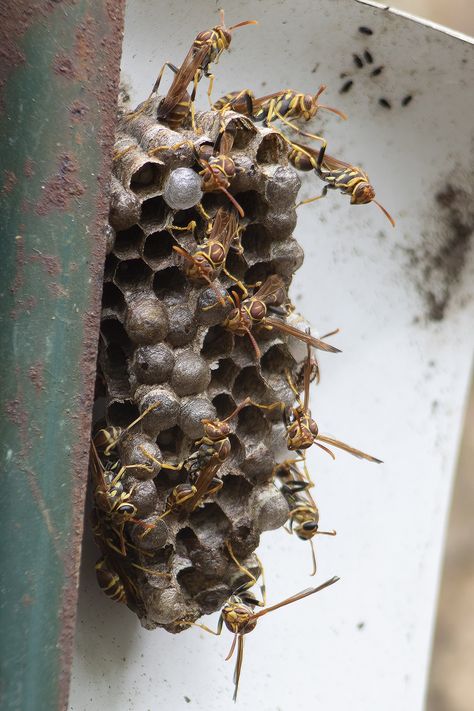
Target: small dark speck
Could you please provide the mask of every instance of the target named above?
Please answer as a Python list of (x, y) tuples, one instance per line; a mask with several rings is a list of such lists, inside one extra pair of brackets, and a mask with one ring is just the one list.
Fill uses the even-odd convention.
[(431, 407), (432, 413), (436, 412), (437, 409), (439, 405), (439, 403), (437, 400), (433, 400), (431, 404)]
[(185, 694), (184, 699), (186, 703), (190, 703), (191, 701), (191, 699), (187, 696)]
[(365, 50), (364, 53), (364, 57), (369, 64), (373, 63), (373, 57), (369, 50)]
[(408, 95), (404, 97), (401, 102), (401, 105), (405, 107), (406, 106), (410, 104), (413, 98), (413, 96), (412, 95)]
[(376, 67), (371, 73), (371, 76), (379, 76), (382, 72), (384, 68), (384, 66), (378, 66), (380, 67)]
[(365, 622), (362, 621), (357, 624), (357, 628), (360, 630), (364, 629), (365, 625)]
[(369, 27), (365, 26), (360, 26), (358, 29), (360, 33), (364, 34), (365, 35), (372, 35), (373, 33), (373, 32)]
[(312, 73), (316, 73), (320, 65), (320, 64), (318, 61), (314, 66), (312, 70), (311, 71)]
[(351, 88), (353, 84), (353, 80), (349, 80), (345, 82), (340, 89), (340, 93), (347, 93)]
[(391, 103), (386, 99), (382, 97), (382, 98), (379, 99), (379, 105), (387, 109), (391, 109)]
[(346, 72), (341, 72), (343, 73), (340, 73), (339, 77), (342, 79), (347, 77), (348, 76)]
[(364, 65), (364, 64), (361, 58), (357, 54), (353, 54), (353, 59), (354, 63), (358, 68), (362, 68)]
[(428, 362), (428, 366), (430, 367), (434, 367), (436, 366), (436, 362), (435, 360), (431, 360)]

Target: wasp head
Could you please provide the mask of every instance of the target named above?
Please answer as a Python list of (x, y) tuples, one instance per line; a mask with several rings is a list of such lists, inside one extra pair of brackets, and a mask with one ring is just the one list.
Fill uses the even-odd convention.
[(317, 511), (312, 512), (308, 510), (308, 519), (303, 522), (298, 524), (294, 529), (295, 534), (302, 540), (309, 540), (315, 536), (318, 531), (318, 527), (319, 515)]
[(215, 276), (213, 267), (205, 255), (201, 253), (197, 253), (193, 258), (193, 262), (189, 266), (187, 271), (188, 275), (191, 279), (202, 279), (209, 282), (213, 280)]
[(351, 204), (368, 204), (374, 199), (375, 195), (375, 191), (372, 185), (365, 181), (359, 183), (355, 188), (352, 194), (351, 199)]
[(297, 409), (291, 411), (287, 428), (287, 449), (292, 450), (307, 449), (313, 444), (318, 434), (318, 427), (316, 422), (307, 414), (303, 413)]
[(251, 318), (245, 309), (239, 308), (233, 308), (230, 312), (223, 326), (237, 335), (243, 336), (250, 330), (252, 323)]
[(316, 114), (318, 110), (319, 106), (317, 100), (318, 94), (314, 97), (309, 94), (303, 96), (302, 103), (302, 118), (307, 121), (313, 118)]
[(232, 596), (223, 608), (222, 611), (222, 615), (227, 628), (234, 633), (246, 634), (255, 628), (257, 620), (252, 620), (250, 619), (253, 614), (253, 609), (248, 605), (244, 604), (238, 596)]
[(222, 421), (216, 420), (203, 420), (204, 430), (204, 436), (211, 440), (216, 442), (225, 438), (231, 433), (231, 429), (228, 423)]

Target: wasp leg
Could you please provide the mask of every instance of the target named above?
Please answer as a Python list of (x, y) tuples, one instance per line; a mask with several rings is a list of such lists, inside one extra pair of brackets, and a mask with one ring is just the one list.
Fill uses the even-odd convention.
[(326, 197), (327, 193), (329, 189), (329, 186), (324, 186), (324, 187), (320, 195), (303, 201), (301, 201), (296, 205), (296, 209), (297, 208), (302, 205), (308, 204), (316, 201), (322, 198)]

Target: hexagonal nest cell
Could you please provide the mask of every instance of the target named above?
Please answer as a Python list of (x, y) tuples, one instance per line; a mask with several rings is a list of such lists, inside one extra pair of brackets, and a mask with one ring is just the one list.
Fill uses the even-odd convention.
[[(272, 473), (278, 458), (285, 459), (281, 409), (295, 400), (286, 380), (288, 371), (295, 375), (299, 370), (284, 331), (252, 328), (258, 351), (248, 338), (225, 327), (235, 293), (245, 298), (240, 279), (252, 285), (278, 273), (287, 288), (302, 259), (301, 246), (292, 238), (299, 178), (288, 164), (282, 136), (270, 129), (259, 129), (246, 118), (229, 111), (223, 116), (212, 110), (196, 115), (197, 133), (189, 129), (173, 131), (155, 118), (159, 97), (154, 96), (136, 113), (121, 116), (115, 149), (110, 214), (113, 235), (106, 264), (99, 357), (98, 422), (107, 424), (109, 436), (120, 434), (116, 444), (99, 452), (103, 473), (115, 479), (118, 495), (134, 510), (127, 522), (115, 527), (108, 541), (98, 540), (104, 554), (126, 587), (126, 600), (146, 628), (162, 627), (174, 633), (186, 628), (179, 621), (191, 621), (216, 610), (244, 579), (225, 548), (228, 541), (242, 564), (255, 571), (259, 568), (253, 554), (262, 532), (282, 526), (288, 517), (288, 504), (273, 482)], [(223, 127), (234, 137), (231, 152), (238, 171), (228, 190), (246, 214), (239, 218), (223, 267), (213, 281), (192, 277), (192, 256), (213, 238), (212, 228), (219, 210), (236, 212), (228, 196), (219, 190), (202, 193), (202, 167), (195, 157), (203, 143), (213, 148)], [(204, 422), (229, 417), (228, 452), (214, 474), (222, 484), (220, 490), (204, 494), (196, 505), (169, 506), (174, 490), (194, 482), (205, 466)], [(258, 406), (274, 403), (277, 396), (283, 407), (271, 409)], [(247, 397), (253, 401), (231, 416)], [(130, 429), (123, 429), (141, 414), (142, 418)], [(281, 442), (281, 451), (275, 451), (275, 441)]]

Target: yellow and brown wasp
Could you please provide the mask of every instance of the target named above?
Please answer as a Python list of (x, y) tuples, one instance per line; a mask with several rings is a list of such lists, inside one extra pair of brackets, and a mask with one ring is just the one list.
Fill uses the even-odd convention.
[(179, 102), (181, 102), (187, 91), (189, 84), (193, 81), (193, 89), (191, 97), (193, 128), (194, 126), (194, 112), (193, 105), (198, 83), (203, 75), (209, 78), (208, 96), (210, 104), (214, 75), (209, 71), (210, 63), (217, 63), (222, 53), (229, 48), (232, 38), (232, 33), (235, 29), (248, 25), (257, 24), (256, 20), (244, 21), (227, 28), (224, 23), (224, 11), (220, 10), (221, 24), (207, 30), (201, 31), (196, 37), (182, 64), (177, 72), (166, 96), (158, 107), (157, 117), (166, 120)]
[(304, 476), (297, 467), (298, 460), (287, 460), (275, 466), (273, 476), (280, 481), (280, 490), (289, 505), (289, 533), (295, 533), (297, 537), (310, 543), (312, 558), (312, 576), (316, 575), (317, 567), (313, 538), (317, 535), (335, 536), (337, 531), (319, 531), (319, 510), (309, 491), (311, 485), (308, 474)]
[(128, 598), (125, 586), (119, 574), (115, 571), (111, 562), (106, 556), (102, 556), (97, 562), (95, 566), (97, 580), (100, 588), (104, 594), (112, 600), (121, 603), (127, 603)]
[(192, 281), (198, 283), (208, 283), (215, 291), (220, 302), (225, 303), (224, 299), (220, 293), (214, 286), (214, 281), (222, 272), (239, 284), (239, 280), (232, 276), (225, 267), (226, 258), (233, 243), (238, 237), (239, 229), (239, 224), (236, 213), (233, 209), (220, 207), (212, 221), (212, 225), (208, 240), (205, 244), (198, 245), (196, 251), (192, 254), (180, 246), (174, 246), (173, 249), (189, 263), (186, 271), (188, 278)]
[(300, 134), (322, 142), (322, 146), (326, 147), (326, 140), (320, 136), (305, 132), (289, 119), (309, 121), (314, 118), (320, 109), (326, 110), (336, 114), (344, 119), (348, 118), (344, 113), (335, 108), (320, 104), (318, 99), (326, 88), (323, 84), (314, 96), (288, 89), (261, 97), (257, 99), (250, 90), (235, 91), (227, 94), (212, 105), (214, 109), (222, 111), (230, 109), (248, 116), (257, 122), (262, 122), (268, 127), (271, 122), (277, 119)]
[[(192, 129), (195, 130), (194, 113), (194, 100), (196, 95), (198, 83), (203, 75), (210, 79), (208, 90), (209, 103), (211, 104), (211, 97), (214, 75), (208, 71), (211, 63), (217, 63), (222, 53), (229, 48), (232, 38), (232, 33), (235, 29), (248, 25), (257, 24), (257, 21), (244, 21), (228, 28), (224, 24), (224, 11), (220, 9), (221, 24), (207, 30), (201, 31), (196, 37), (182, 64), (178, 70), (172, 63), (167, 62), (162, 66), (149, 98), (142, 105), (138, 110), (127, 115), (127, 120), (132, 120), (142, 113), (150, 102), (150, 98), (158, 89), (165, 67), (171, 68), (175, 75), (173, 81), (165, 97), (158, 106), (157, 113), (157, 118), (163, 120), (172, 128), (180, 127), (191, 110)], [(191, 96), (187, 91), (188, 86), (193, 81), (193, 88)]]
[[(236, 564), (240, 571), (247, 575), (249, 582), (242, 585), (231, 595), (223, 607), (221, 611), (216, 631), (199, 623), (194, 623), (183, 620), (181, 624), (195, 626), (217, 636), (221, 634), (224, 624), (234, 636), (229, 652), (226, 657), (226, 661), (231, 659), (237, 647), (237, 656), (234, 674), (234, 691), (233, 700), (236, 701), (237, 697), (243, 661), (245, 635), (254, 630), (259, 619), (265, 615), (280, 608), (298, 601), (316, 593), (334, 584), (340, 579), (336, 576), (316, 587), (306, 589), (274, 605), (266, 607), (266, 594), (264, 582), (262, 586), (262, 601), (258, 600), (251, 592), (247, 592), (249, 588), (256, 584), (257, 580), (236, 558), (229, 543), (227, 543), (227, 549), (232, 559)], [(263, 568), (260, 563), (260, 572), (263, 581)], [(263, 607), (260, 611), (255, 612), (255, 607)]]
[(184, 502), (184, 508), (189, 511), (193, 511), (203, 498), (216, 493), (222, 488), (223, 484), (222, 480), (216, 476), (219, 469), (229, 456), (231, 452), (231, 443), (229, 437), (231, 433), (230, 421), (236, 417), (241, 410), (250, 405), (264, 409), (272, 409), (280, 406), (280, 402), (269, 405), (254, 403), (248, 396), (238, 405), (230, 415), (223, 419), (206, 419), (202, 420), (204, 431), (203, 437), (195, 442), (196, 451), (185, 461), (196, 492)]
[(293, 166), (302, 171), (315, 170), (316, 174), (326, 183), (320, 195), (300, 202), (299, 205), (311, 203), (326, 196), (329, 189), (338, 189), (344, 194), (351, 195), (351, 204), (358, 205), (367, 204), (372, 202), (377, 205), (394, 227), (395, 223), (389, 212), (375, 199), (375, 190), (369, 180), (367, 173), (362, 169), (339, 160), (325, 153), (324, 146), (318, 151), (296, 143), (292, 143), (293, 147), (288, 157)]
[[(200, 144), (198, 148), (189, 140), (182, 141), (171, 146), (167, 145), (153, 148), (147, 152), (151, 156), (161, 151), (174, 150), (184, 145), (188, 145), (193, 151), (197, 164), (201, 169), (198, 173), (201, 177), (201, 190), (205, 193), (223, 191), (242, 219), (245, 215), (242, 208), (233, 196), (228, 191), (232, 180), (239, 171), (233, 158), (229, 154), (233, 144), (233, 137), (229, 131), (222, 131), (215, 145), (204, 143)], [(200, 203), (198, 208), (207, 221), (211, 219)]]
[(280, 275), (270, 275), (252, 296), (247, 296), (242, 300), (238, 293), (232, 290), (230, 297), (233, 308), (222, 325), (238, 336), (248, 336), (254, 348), (257, 358), (260, 358), (261, 353), (257, 343), (252, 333), (252, 329), (256, 326), (261, 326), (269, 330), (275, 329), (297, 338), (309, 344), (318, 349), (335, 353), (340, 351), (336, 348), (288, 324), (281, 320), (267, 315), (269, 305), (279, 307), (286, 299), (286, 287)]
[(312, 418), (309, 406), (310, 388), (313, 365), (313, 361), (311, 353), (311, 343), (307, 341), (308, 351), (304, 369), (303, 402), (301, 399), (300, 394), (292, 379), (291, 374), (287, 370), (287, 380), (295, 396), (296, 405), (287, 409), (286, 417), (287, 435), (287, 448), (291, 451), (300, 451), (308, 448), (314, 444), (325, 451), (335, 460), (335, 456), (331, 450), (322, 443), (341, 449), (358, 458), (381, 464), (381, 460), (352, 447), (345, 443), (329, 436), (320, 434), (316, 421)]
[(242, 208), (232, 195), (228, 191), (232, 180), (239, 171), (234, 160), (230, 154), (232, 147), (234, 138), (231, 132), (223, 130), (220, 134), (211, 154), (210, 153), (210, 145), (202, 144), (197, 152), (195, 152), (197, 161), (202, 168), (199, 173), (202, 177), (201, 189), (204, 193), (211, 192), (223, 192), (231, 202), (242, 219), (245, 216)]

